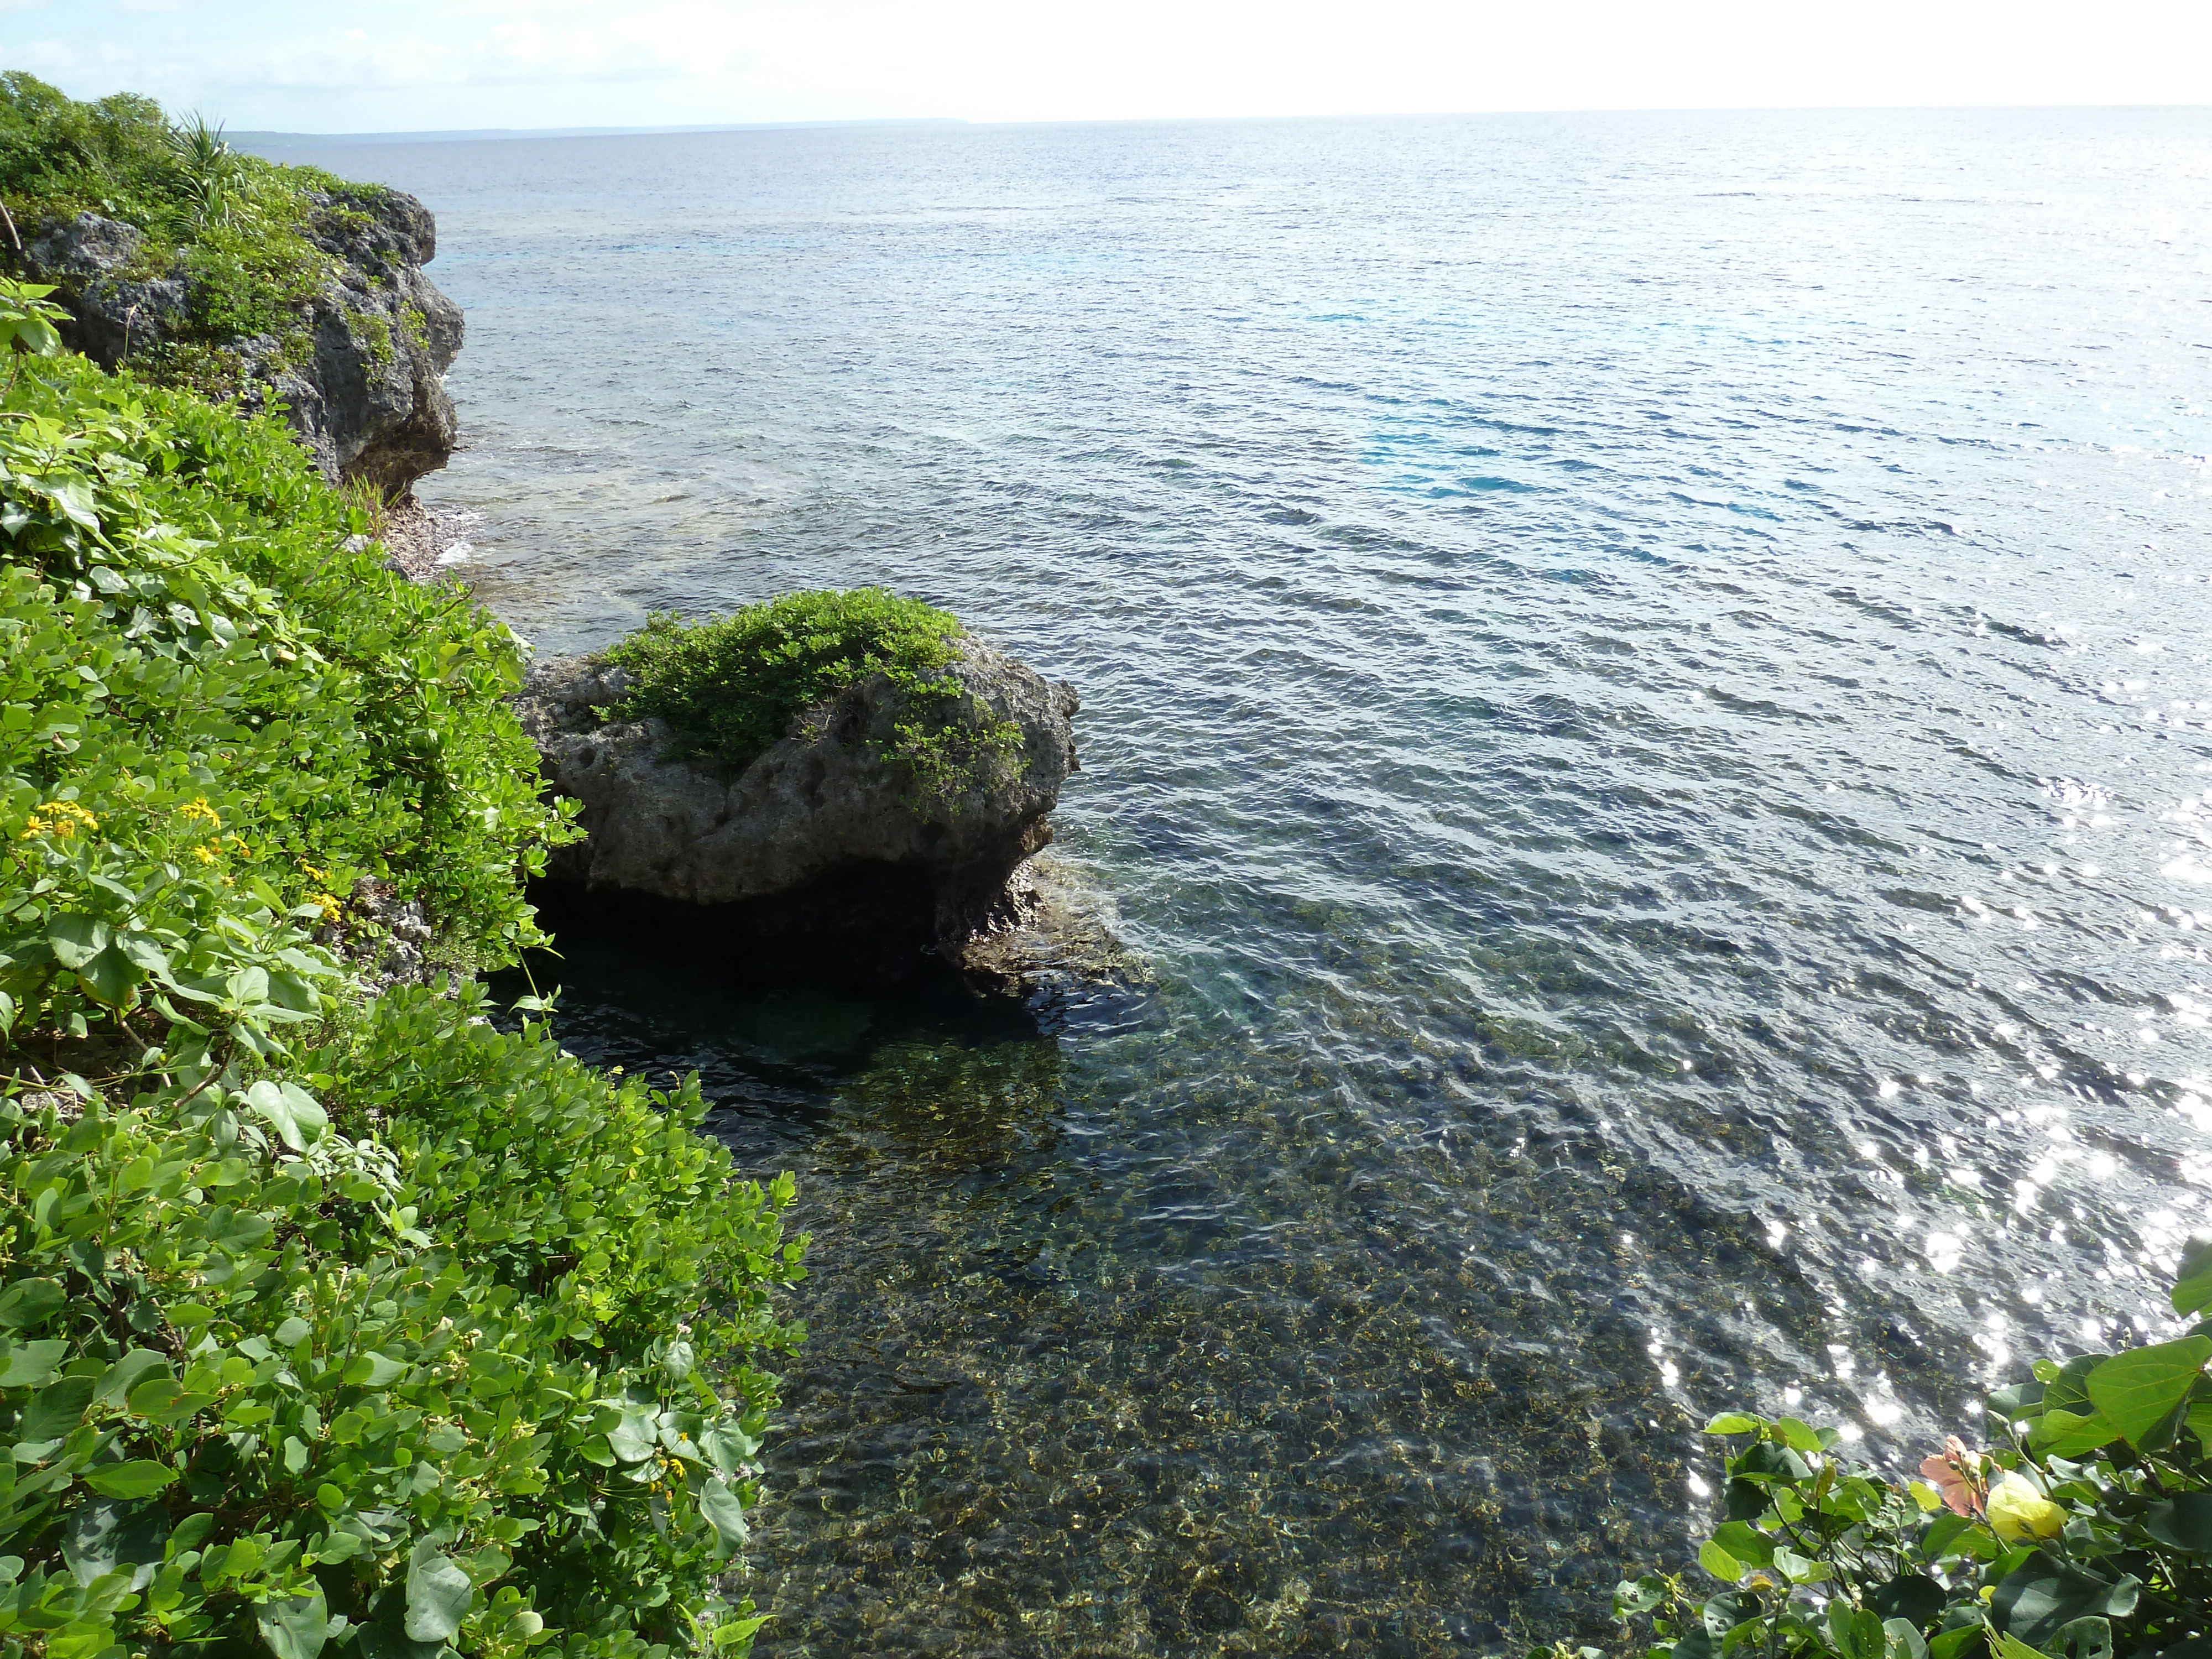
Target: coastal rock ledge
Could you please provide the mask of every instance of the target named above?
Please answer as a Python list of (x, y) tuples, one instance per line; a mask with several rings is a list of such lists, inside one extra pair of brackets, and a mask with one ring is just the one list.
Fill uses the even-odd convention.
[(785, 737), (731, 776), (704, 761), (671, 758), (674, 734), (663, 720), (619, 718), (628, 684), (623, 671), (589, 656), (539, 661), (514, 701), (521, 725), (538, 746), (548, 788), (580, 801), (586, 840), (554, 854), (546, 878), (648, 919), (678, 922), (691, 942), (772, 950), (778, 960), (855, 972), (881, 982), (902, 978), (932, 952), (958, 967), (970, 945), (1029, 921), (1022, 893), (1009, 887), (1016, 869), (1053, 839), (1048, 816), (1077, 763), (1071, 720), (1080, 705), (1076, 693), (968, 635), (943, 675), (959, 685), (956, 720), (981, 735), (1010, 722), (1018, 735), (1005, 759), (945, 794), (925, 791), (884, 753), (902, 720), (913, 719), (907, 695), (878, 672), (793, 720)]
[[(414, 196), (368, 185), (311, 193), (308, 240), (329, 259), (330, 282), (288, 313), (281, 332), (228, 336), (209, 343), (231, 362), (239, 404), (251, 413), (277, 406), (327, 478), (367, 481), (391, 501), (404, 499), (421, 476), (446, 465), (457, 443), (457, 416), (442, 382), (462, 346), (463, 313), (422, 271), (436, 253), (434, 218)], [(27, 228), (17, 252), (29, 276), (58, 288), (56, 297), (70, 314), (64, 341), (111, 369), (159, 354), (175, 339), (191, 337), (204, 295), (180, 255), (167, 269), (145, 270), (146, 236), (137, 228), (87, 211), (71, 220)]]

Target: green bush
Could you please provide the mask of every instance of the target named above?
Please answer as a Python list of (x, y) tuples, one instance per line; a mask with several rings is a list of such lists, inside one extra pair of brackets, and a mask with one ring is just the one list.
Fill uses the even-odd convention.
[(919, 601), (872, 588), (792, 593), (702, 623), (659, 613), (605, 653), (633, 682), (622, 712), (629, 718), (660, 717), (678, 736), (679, 751), (708, 758), (734, 775), (784, 737), (795, 720), (818, 711), (839, 693), (879, 672), (906, 696), (911, 716), (899, 723), (885, 752), (930, 793), (949, 794), (976, 775), (1008, 762), (1019, 734), (1010, 721), (964, 722), (960, 684), (943, 672), (957, 658), (962, 626), (955, 617)]
[(357, 204), (375, 187), (351, 185), (317, 168), (275, 163), (231, 149), (218, 128), (195, 116), (173, 125), (156, 102), (131, 94), (83, 104), (21, 70), (0, 73), (0, 198), (21, 237), (89, 211), (145, 232), (132, 275), (156, 277), (181, 267), (188, 279), (186, 311), (167, 339), (132, 360), (152, 378), (226, 397), (240, 390), (235, 342), (251, 336), (274, 336), (288, 360), (307, 351), (307, 303), (331, 289), (341, 266), (314, 239), (318, 232), (360, 212)]
[[(1922, 1480), (1899, 1482), (1838, 1454), (1836, 1431), (1735, 1413), (1716, 1419), (1705, 1431), (1741, 1444), (1729, 1458), (1724, 1520), (1699, 1548), (1698, 1565), (1718, 1591), (1694, 1591), (1681, 1576), (1647, 1574), (1619, 1587), (1615, 1612), (1632, 1628), (1649, 1629), (1651, 1656), (1836, 1656), (1838, 1659), (2108, 1659), (2112, 1654), (2197, 1659), (2212, 1651), (2212, 1319), (2174, 1341), (2034, 1363), (2033, 1380), (1999, 1389), (1986, 1402), (1994, 1446), (1974, 1450), (1955, 1436), (1921, 1464)], [(2212, 1243), (2198, 1243), (2185, 1255), (2172, 1304), (2185, 1317), (2212, 1309)]]
[(536, 1028), (502, 1034), (473, 982), (362, 996), (354, 954), (374, 941), (350, 896), (363, 877), (425, 905), (449, 962), (499, 963), (539, 938), (520, 883), (573, 829), (538, 797), (536, 757), (504, 700), (520, 678), (515, 641), (463, 593), (405, 584), (350, 541), (369, 520), (321, 481), (283, 429), (57, 355), (34, 289), (0, 289), (0, 1659), (104, 1659), (175, 1650), (392, 1659), (552, 1651), (592, 1659), (703, 1651), (740, 1659), (759, 1620), (715, 1589), (744, 1533), (775, 1381), (752, 1364), (798, 1340), (769, 1297), (799, 1276), (802, 1243), (782, 1237), (788, 1176), (763, 1191), (702, 1135), (696, 1084), (663, 1096), (580, 1066)]
[(0, 1177), (7, 1186), (5, 1290), (0, 1290), (0, 1644), (58, 1659), (230, 1642), (287, 1659), (352, 1651), (375, 1659), (549, 1650), (578, 1656), (749, 1647), (751, 1605), (725, 1610), (710, 1585), (744, 1536), (772, 1384), (734, 1358), (796, 1340), (767, 1310), (763, 1285), (797, 1278), (800, 1243), (781, 1239), (788, 1176), (770, 1191), (732, 1179), (726, 1152), (693, 1132), (705, 1109), (692, 1084), (672, 1098), (613, 1081), (562, 1055), (540, 1029), (507, 1036), (483, 1024), (479, 991), (445, 1000), (413, 988), (384, 998), (337, 1041), (252, 1083), (185, 1066), (123, 1107), (99, 1097), (0, 1103)]
[(502, 701), (520, 679), (519, 651), (505, 628), (462, 597), (409, 584), (343, 543), (362, 520), (272, 422), (244, 422), (186, 394), (153, 392), (68, 356), (18, 374), (0, 428), (0, 1030), (82, 1038), (101, 1015), (191, 1016), (253, 1048), (266, 1027), (312, 1018), (330, 964), (308, 948), (312, 932), (338, 921), (356, 879), (379, 877), (425, 905), (452, 955), (501, 963), (538, 938), (518, 878), (542, 866), (545, 842), (573, 833), (538, 794), (535, 754)]

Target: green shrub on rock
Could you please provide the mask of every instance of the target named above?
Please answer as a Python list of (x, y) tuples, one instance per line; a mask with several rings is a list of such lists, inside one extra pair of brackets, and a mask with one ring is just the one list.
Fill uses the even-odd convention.
[(358, 220), (365, 186), (349, 184), (317, 168), (276, 163), (232, 149), (218, 128), (195, 116), (173, 125), (155, 100), (128, 93), (80, 103), (21, 70), (0, 73), (0, 200), (14, 228), (14, 241), (0, 241), (0, 258), (52, 224), (69, 222), (85, 212), (131, 226), (143, 234), (130, 275), (155, 278), (180, 270), (185, 279), (185, 312), (166, 328), (167, 339), (133, 361), (155, 378), (225, 397), (240, 391), (238, 341), (252, 336), (273, 337), (289, 361), (310, 353), (304, 307), (338, 277), (340, 264), (316, 239), (350, 213)]
[[(1985, 1407), (1995, 1443), (1984, 1451), (1954, 1436), (1905, 1482), (1839, 1455), (1836, 1431), (1734, 1413), (1716, 1419), (1705, 1431), (1741, 1445), (1729, 1458), (1724, 1520), (1699, 1548), (1698, 1565), (1718, 1590), (1694, 1591), (1681, 1576), (1648, 1574), (1620, 1585), (1616, 1614), (1656, 1638), (1650, 1654), (1686, 1659), (1736, 1654), (1850, 1659), (2201, 1659), (2212, 1650), (2212, 1319), (2173, 1341), (2034, 1363), (2032, 1380), (1996, 1390)], [(2212, 1310), (2212, 1243), (2198, 1243), (2184, 1255), (2172, 1305), (2184, 1317)]]
[(963, 628), (957, 618), (921, 601), (871, 588), (790, 593), (702, 623), (661, 613), (605, 653), (633, 683), (622, 712), (629, 718), (663, 718), (677, 735), (681, 752), (708, 758), (734, 775), (787, 734), (793, 721), (873, 674), (883, 673), (906, 697), (909, 712), (885, 748), (925, 789), (947, 793), (976, 769), (1007, 762), (1020, 736), (1012, 722), (992, 720), (980, 728), (957, 718), (962, 687), (946, 671), (957, 660)]

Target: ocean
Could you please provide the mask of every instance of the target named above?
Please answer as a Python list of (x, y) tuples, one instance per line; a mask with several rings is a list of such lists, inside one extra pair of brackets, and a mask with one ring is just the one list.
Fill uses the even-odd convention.
[(746, 1590), (774, 1613), (763, 1656), (1462, 1655), (1607, 1637), (1607, 1595), (1628, 1564), (1680, 1561), (1718, 1469), (1705, 1417), (1736, 1404), (1838, 1424), (1869, 1459), (1914, 1462), (2029, 1361), (2158, 1329), (2179, 1242), (2212, 1222), (2212, 111), (2188, 110), (1585, 115), (802, 131), (276, 150), (420, 194), (440, 220), (435, 280), (465, 308), (461, 452), (420, 494), (465, 526), (460, 574), (544, 651), (601, 645), (656, 610), (707, 614), (793, 588), (882, 583), (942, 605), (1084, 697), (1058, 851), (1109, 892), (1155, 982), (1025, 1012), (930, 986), (875, 1002), (751, 977), (582, 924), (562, 934), (562, 1042), (631, 1070), (699, 1069), (744, 1167), (798, 1175), (812, 1263)]

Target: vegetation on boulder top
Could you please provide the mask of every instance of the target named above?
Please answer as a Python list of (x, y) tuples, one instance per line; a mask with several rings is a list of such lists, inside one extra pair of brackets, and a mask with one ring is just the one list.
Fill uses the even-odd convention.
[(981, 769), (1008, 763), (1020, 733), (1009, 721), (988, 720), (980, 726), (959, 719), (962, 685), (945, 672), (957, 660), (963, 627), (955, 617), (918, 600), (870, 588), (794, 592), (701, 623), (660, 613), (603, 654), (631, 680), (621, 714), (629, 718), (660, 717), (678, 736), (679, 753), (698, 756), (735, 775), (787, 733), (795, 720), (821, 710), (840, 693), (879, 672), (906, 696), (908, 713), (886, 746), (888, 757), (904, 766), (925, 791), (945, 794)]

